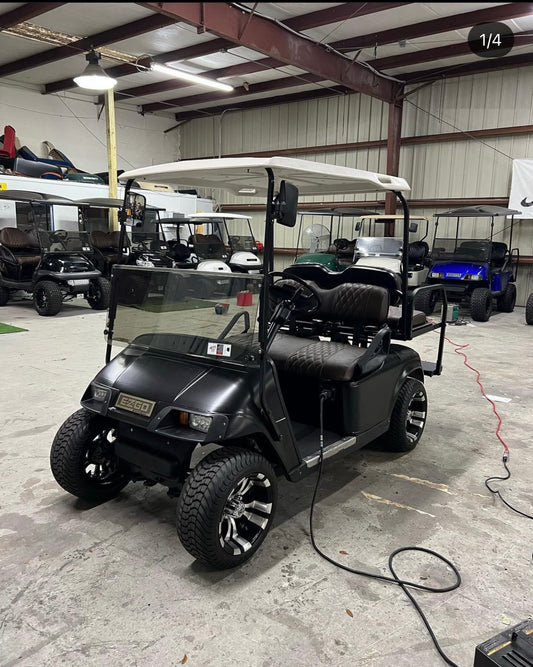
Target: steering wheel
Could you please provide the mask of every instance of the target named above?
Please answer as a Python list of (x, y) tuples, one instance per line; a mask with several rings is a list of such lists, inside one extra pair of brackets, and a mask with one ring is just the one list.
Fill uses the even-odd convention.
[(308, 282), (297, 276), (287, 276), (281, 272), (272, 272), (268, 275), (273, 278), (280, 277), (281, 279), (272, 284), (269, 291), (270, 296), (276, 304), (282, 301), (288, 301), (293, 305), (295, 310), (308, 314), (315, 313), (320, 307), (320, 298), (318, 293)]
[(137, 247), (137, 249), (147, 251), (151, 249), (145, 240), (138, 240), (140, 241), (136, 241)]
[(338, 249), (336, 250), (344, 250), (348, 248), (349, 244), (350, 243), (348, 239), (344, 238), (338, 238), (333, 241), (333, 245)]
[(68, 232), (65, 230), (60, 230), (62, 229), (58, 230), (51, 231), (50, 234), (52, 238), (52, 239), (62, 241), (68, 238)]

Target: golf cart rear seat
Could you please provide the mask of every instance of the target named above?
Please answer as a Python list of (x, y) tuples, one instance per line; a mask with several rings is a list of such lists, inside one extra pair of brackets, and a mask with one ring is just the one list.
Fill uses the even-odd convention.
[(320, 298), (320, 308), (312, 315), (313, 320), (340, 323), (348, 327), (371, 327), (375, 333), (369, 347), (360, 347), (344, 342), (325, 341), (312, 339), (286, 333), (278, 333), (270, 348), (269, 353), (279, 371), (293, 375), (304, 376), (318, 379), (343, 382), (352, 380), (372, 372), (382, 365), (389, 350), (390, 338), (390, 328), (385, 325), (389, 306), (389, 293), (384, 287), (351, 283), (344, 283), (329, 289), (323, 289), (314, 283), (309, 281)]
[(16, 274), (20, 274), (24, 273), (29, 275), (33, 273), (35, 267), (39, 264), (41, 257), (40, 249), (38, 243), (28, 234), (17, 228), (8, 227), (0, 230), (0, 243), (5, 249), (3, 253), (6, 264), (11, 264)]
[[(401, 304), (402, 293), (401, 288), (401, 279), (398, 274), (388, 270), (374, 267), (365, 267), (351, 266), (340, 272), (333, 272), (321, 265), (315, 264), (294, 264), (283, 271), (289, 278), (291, 274), (306, 280), (311, 280), (321, 287), (327, 289), (343, 283), (351, 283), (383, 287), (388, 291), (390, 304), (387, 317), (387, 323), (392, 330), (393, 335), (400, 332), (402, 311)], [(411, 321), (411, 327), (413, 334), (417, 328), (422, 332), (428, 325), (426, 316), (422, 311), (412, 310)]]

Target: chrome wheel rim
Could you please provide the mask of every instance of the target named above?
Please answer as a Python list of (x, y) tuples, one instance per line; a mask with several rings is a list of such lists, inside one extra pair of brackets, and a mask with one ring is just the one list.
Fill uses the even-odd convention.
[(243, 554), (250, 550), (266, 530), (271, 517), (273, 494), (272, 487), (266, 475), (262, 473), (255, 473), (242, 478), (231, 491), (224, 506), (218, 528), (220, 545), (226, 551), (235, 556)]
[(90, 481), (99, 485), (104, 485), (113, 483), (116, 479), (118, 475), (118, 460), (114, 452), (113, 443), (116, 438), (114, 429), (106, 429), (95, 436), (92, 440), (87, 450), (84, 463), (84, 472), (86, 476)]
[(425, 425), (427, 413), (427, 399), (423, 391), (419, 389), (412, 397), (409, 403), (405, 425), (407, 438), (412, 443), (417, 442), (421, 436)]

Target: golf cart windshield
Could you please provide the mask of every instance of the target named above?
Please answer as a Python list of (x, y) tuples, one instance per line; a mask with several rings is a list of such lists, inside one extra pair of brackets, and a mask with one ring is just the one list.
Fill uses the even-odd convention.
[(40, 246), (44, 250), (50, 252), (87, 252), (91, 251), (91, 247), (88, 233), (84, 231), (73, 231), (59, 230), (53, 231), (39, 230), (38, 233)]
[(141, 222), (136, 222), (132, 225), (126, 227), (128, 237), (134, 249), (143, 250), (160, 250), (162, 244), (165, 245), (164, 237), (160, 231), (157, 219), (149, 218)]
[(490, 258), (491, 244), (490, 240), (454, 239), (456, 238), (435, 238), (432, 256), (434, 261), (440, 261), (447, 260), (459, 262), (488, 262)]
[(402, 258), (402, 248), (403, 244), (401, 239), (386, 237), (360, 237), (356, 239), (355, 257), (380, 256), (393, 257)]
[[(116, 266), (114, 275), (117, 304), (113, 328), (113, 343), (138, 345), (150, 349), (203, 358), (211, 360), (218, 358), (224, 361), (247, 365), (259, 363), (258, 355), (252, 347), (257, 340), (254, 335), (257, 325), (259, 294), (262, 277), (237, 274), (217, 274), (206, 272), (171, 269), (148, 269), (126, 266)], [(194, 290), (189, 288), (189, 281), (202, 280), (203, 297), (192, 296)], [(252, 282), (251, 290), (241, 290), (244, 277), (249, 287)]]

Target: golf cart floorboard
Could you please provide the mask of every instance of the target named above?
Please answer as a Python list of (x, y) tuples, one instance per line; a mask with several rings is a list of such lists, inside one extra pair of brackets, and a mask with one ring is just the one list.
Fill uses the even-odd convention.
[[(293, 421), (292, 425), (296, 441), (296, 447), (302, 459), (308, 468), (315, 466), (319, 463), (320, 453), (320, 430), (318, 427)], [(356, 444), (356, 435), (344, 436), (338, 433), (324, 430), (324, 449), (323, 458), (326, 459)]]

